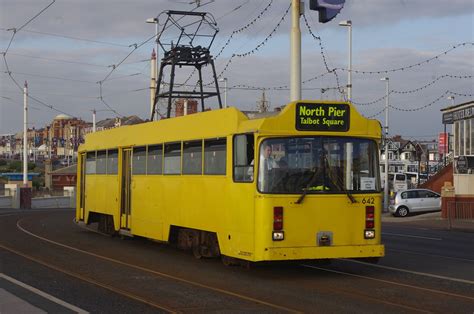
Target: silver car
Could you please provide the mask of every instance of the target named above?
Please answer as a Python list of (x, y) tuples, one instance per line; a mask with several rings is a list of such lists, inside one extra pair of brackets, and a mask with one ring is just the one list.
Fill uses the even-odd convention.
[(405, 217), (410, 213), (424, 212), (429, 211), (441, 211), (441, 198), (439, 194), (433, 191), (426, 189), (411, 189), (395, 193), (395, 197), (391, 199), (391, 203), (389, 207), (389, 211), (395, 216)]

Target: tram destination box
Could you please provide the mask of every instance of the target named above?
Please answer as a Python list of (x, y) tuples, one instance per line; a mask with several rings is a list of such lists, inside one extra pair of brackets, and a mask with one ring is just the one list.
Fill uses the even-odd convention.
[(350, 109), (349, 105), (344, 103), (332, 104), (298, 103), (296, 106), (296, 129), (300, 131), (320, 131), (343, 132), (348, 132), (350, 125)]

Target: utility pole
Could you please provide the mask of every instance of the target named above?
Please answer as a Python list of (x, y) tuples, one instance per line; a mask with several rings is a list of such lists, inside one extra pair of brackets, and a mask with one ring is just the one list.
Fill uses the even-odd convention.
[(388, 135), (389, 125), (389, 78), (387, 77), (383, 77), (385, 78), (381, 78), (381, 80), (386, 82), (386, 94), (385, 117), (385, 171), (384, 194), (384, 211), (388, 211), (389, 193), (389, 186), (388, 182), (389, 178), (389, 159), (388, 161), (389, 153), (388, 155), (389, 147)]
[(28, 167), (27, 169), (28, 161), (28, 153), (27, 155), (28, 147), (27, 135), (28, 113), (28, 88), (27, 81), (25, 81), (23, 92), (24, 98), (24, 117), (23, 138), (23, 185), (24, 187), (28, 187)]
[[(159, 65), (158, 67), (159, 53), (159, 40), (158, 40), (160, 35), (159, 32), (159, 22), (158, 17), (154, 17), (156, 18), (148, 18), (145, 23), (150, 23), (155, 24), (155, 38), (156, 52), (155, 49), (152, 55), (152, 68), (151, 73), (152, 83), (156, 83), (152, 87), (151, 91), (153, 95), (152, 97), (153, 97), (151, 101), (151, 110), (150, 108), (151, 113), (152, 121), (154, 116), (153, 113), (153, 109), (155, 94), (158, 86), (156, 85), (159, 73), (158, 74)], [(153, 54), (155, 55), (155, 59), (153, 61)], [(154, 82), (153, 82), (153, 78), (154, 78)], [(154, 65), (154, 70), (153, 68)]]
[(97, 110), (93, 109), (93, 131), (95, 134), (96, 130), (96, 111)]
[(350, 101), (352, 100), (352, 21), (350, 20), (344, 20), (346, 21), (342, 21), (338, 24), (341, 26), (348, 27), (348, 48), (349, 52), (348, 67), (348, 73), (347, 94), (347, 100)]
[(300, 0), (292, 0), (292, 23), (290, 39), (290, 44), (291, 48), (290, 55), (291, 62), (290, 85), (291, 86), (290, 93), (290, 101), (296, 101), (301, 99), (301, 40), (300, 19), (301, 11), (300, 4)]
[(151, 57), (151, 71), (150, 92), (150, 116), (153, 116), (153, 110), (156, 92), (157, 85), (156, 67), (157, 69), (157, 61), (155, 49), (153, 49)]

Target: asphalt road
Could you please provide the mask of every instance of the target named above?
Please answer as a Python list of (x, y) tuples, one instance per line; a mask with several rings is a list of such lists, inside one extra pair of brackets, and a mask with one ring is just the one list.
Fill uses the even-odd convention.
[(246, 269), (239, 267), (226, 267), (217, 259), (195, 259), (190, 252), (181, 251), (166, 245), (143, 239), (123, 239), (105, 236), (78, 227), (72, 221), (74, 214), (70, 209), (21, 212), (0, 212), (0, 271), (7, 275), (87, 311), (104, 313), (163, 312), (337, 312), (399, 313), (403, 312), (474, 313), (474, 233), (441, 230), (393, 223), (384, 223), (382, 238), (386, 246), (386, 256), (376, 265), (349, 260), (335, 260), (329, 265), (310, 263), (259, 265)]

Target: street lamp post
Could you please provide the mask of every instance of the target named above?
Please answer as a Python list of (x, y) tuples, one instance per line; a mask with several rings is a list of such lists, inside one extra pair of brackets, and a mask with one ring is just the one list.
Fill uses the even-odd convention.
[(227, 83), (228, 79), (224, 77), (225, 78), (220, 78), (219, 80), (220, 82), (224, 82), (224, 108), (227, 108)]
[(156, 57), (157, 63), (155, 77), (158, 78), (158, 74), (159, 54), (159, 43), (158, 39), (159, 33), (159, 21), (157, 17), (155, 18), (150, 18), (146, 19), (146, 23), (150, 23), (155, 24), (155, 37), (156, 49), (155, 47), (156, 53)]
[(348, 101), (352, 101), (352, 24), (351, 20), (344, 20), (339, 23), (340, 26), (348, 27), (348, 47), (349, 51), (348, 70), (348, 76), (347, 91), (347, 95)]
[(451, 100), (451, 106), (454, 106), (455, 96), (448, 96), (447, 99), (450, 100)]
[(300, 0), (292, 0), (291, 8), (292, 22), (290, 37), (290, 101), (297, 101), (301, 99), (301, 40), (300, 19), (301, 11), (300, 4), (301, 6)]
[(28, 86), (26, 80), (25, 82), (23, 91), (24, 99), (24, 118), (23, 139), (23, 185), (24, 187), (28, 187), (28, 170), (27, 166), (28, 162), (28, 145), (27, 136), (28, 114)]
[(158, 55), (159, 53), (159, 43), (158, 39), (159, 33), (159, 21), (157, 17), (155, 18), (148, 18), (145, 23), (151, 23), (155, 24), (155, 32), (156, 52), (152, 54), (151, 63), (151, 72), (152, 70), (151, 78), (150, 97), (150, 113), (153, 120), (154, 115), (152, 111), (153, 111), (154, 101), (156, 97), (156, 90), (157, 92), (156, 86), (158, 78), (159, 72), (159, 65), (158, 67), (159, 61)]
[(385, 117), (385, 170), (384, 193), (384, 211), (388, 211), (389, 193), (389, 185), (388, 183), (389, 177), (388, 173), (389, 169), (388, 153), (389, 147), (388, 136), (389, 122), (388, 124), (389, 118), (389, 78), (387, 77), (383, 77), (385, 78), (381, 78), (381, 81), (385, 81), (386, 83), (386, 94)]
[[(449, 152), (449, 135), (447, 134), (446, 125), (445, 123), (444, 126), (444, 134), (445, 138), (444, 157), (444, 163), (445, 167), (447, 163), (447, 155)], [(447, 97), (448, 100), (451, 100), (451, 106), (454, 106), (455, 102), (455, 96), (452, 95)]]

